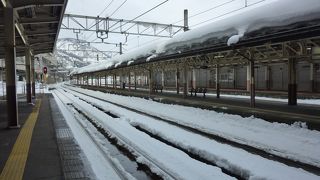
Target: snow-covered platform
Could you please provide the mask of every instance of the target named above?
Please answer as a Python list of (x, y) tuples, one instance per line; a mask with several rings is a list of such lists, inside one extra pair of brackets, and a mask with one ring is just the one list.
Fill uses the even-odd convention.
[[(286, 99), (274, 98), (256, 97), (256, 108), (250, 108), (250, 96), (224, 95), (217, 99), (214, 94), (207, 94), (204, 99), (201, 93), (196, 97), (191, 97), (189, 96), (185, 98), (182, 94), (178, 95), (172, 91), (165, 91), (162, 93), (155, 93), (151, 95), (151, 98), (162, 103), (175, 104), (197, 107), (223, 112), (230, 114), (238, 114), (244, 116), (255, 116), (271, 122), (277, 122), (291, 124), (298, 121), (305, 122), (310, 129), (320, 129), (320, 100), (302, 99), (298, 99), (298, 106), (289, 106)], [(150, 93), (146, 90), (134, 90), (130, 91), (127, 89), (115, 89), (95, 86), (95, 87), (86, 86), (82, 85), (81, 87), (96, 90), (124, 95), (148, 98)]]
[(69, 128), (60, 112), (57, 108), (56, 103), (51, 94), (42, 94), (31, 104), (26, 103), (23, 96), (19, 98), (19, 114), (20, 128), (16, 129), (7, 129), (6, 106), (5, 101), (0, 101), (0, 173), (1, 171), (0, 179), (91, 179), (90, 169), (86, 165), (86, 161), (82, 156), (82, 152), (76, 143)]

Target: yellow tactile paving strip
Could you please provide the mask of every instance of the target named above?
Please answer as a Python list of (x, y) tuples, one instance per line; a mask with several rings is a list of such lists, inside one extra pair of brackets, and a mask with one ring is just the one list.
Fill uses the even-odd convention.
[(29, 116), (19, 134), (7, 161), (3, 170), (0, 176), (0, 180), (21, 180), (23, 177), (25, 166), (27, 159), (29, 151), (31, 141), (34, 127), (36, 123), (38, 117), (40, 105), (41, 105), (41, 100), (37, 101), (35, 106), (33, 110)]

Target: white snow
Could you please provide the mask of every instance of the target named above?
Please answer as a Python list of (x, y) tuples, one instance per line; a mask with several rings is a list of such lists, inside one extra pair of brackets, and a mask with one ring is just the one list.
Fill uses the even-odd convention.
[[(219, 143), (213, 140), (176, 127), (168, 124), (133, 112), (93, 98), (76, 92), (71, 93), (81, 98), (86, 100), (103, 109), (119, 116), (119, 120), (125, 120), (134, 126), (138, 125), (144, 129), (163, 138), (170, 142), (214, 163), (238, 175), (240, 175), (246, 179), (290, 179), (294, 180), (307, 179), (319, 179), (319, 176), (313, 174), (299, 168), (291, 167), (281, 163), (264, 158), (241, 149), (230, 146), (226, 144)], [(134, 136), (136, 135), (132, 134), (130, 135)], [(161, 155), (157, 154), (155, 155), (159, 156)], [(140, 138), (139, 136), (135, 138)]]
[(239, 42), (240, 38), (243, 37), (243, 34), (239, 34), (241, 35), (234, 35), (229, 38), (227, 42), (227, 45), (230, 46)]
[[(79, 107), (83, 110), (88, 113), (88, 116), (98, 121), (103, 127), (109, 131), (111, 131), (114, 136), (120, 139), (127, 145), (132, 148), (139, 153), (150, 159), (167, 172), (176, 179), (188, 179), (192, 180), (197, 179), (235, 179), (223, 173), (220, 168), (219, 168), (202, 163), (191, 158), (186, 154), (159, 141), (152, 138), (146, 134), (142, 132), (138, 131), (128, 123), (125, 119), (121, 118), (115, 120), (103, 112), (99, 110), (71, 95), (67, 96), (72, 99), (73, 104)], [(140, 157), (140, 161), (145, 161), (145, 160)]]
[(249, 145), (266, 151), (270, 153), (320, 167), (320, 139), (320, 132), (316, 131), (280, 123), (271, 123), (258, 118), (250, 117), (244, 118), (240, 116), (227, 114), (196, 108), (187, 107), (176, 105), (168, 105), (159, 103), (152, 101), (134, 97), (128, 97), (94, 91), (71, 87), (68, 88), (103, 99), (120, 104), (142, 111), (188, 126), (195, 128), (208, 133), (217, 135), (240, 143)]
[[(319, 105), (320, 107), (320, 99), (297, 99), (297, 103), (300, 104)], [(286, 99), (275, 98), (269, 97), (264, 97), (256, 96), (255, 98), (259, 100), (273, 101), (284, 102), (288, 102), (288, 100)], [(222, 94), (219, 96), (224, 97), (238, 98), (245, 99), (250, 99), (250, 96), (242, 95), (232, 95), (226, 94)], [(209, 96), (215, 96), (215, 94), (209, 94), (211, 93), (207, 94)]]
[(83, 151), (87, 158), (91, 166), (91, 168), (98, 179), (112, 179), (117, 180), (115, 179), (120, 179), (118, 175), (114, 172), (112, 167), (108, 161), (104, 158), (101, 157), (105, 157), (104, 156), (97, 146), (90, 138), (87, 134), (85, 130), (82, 128), (75, 118), (73, 113), (67, 108), (66, 104), (71, 102), (70, 100), (62, 96), (57, 97), (57, 91), (52, 95), (54, 96), (58, 106), (64, 117), (67, 122), (68, 125), (72, 131), (74, 137)]
[(114, 65), (129, 61), (133, 61), (141, 57), (147, 57), (153, 55), (157, 55), (164, 52), (169, 52), (175, 49), (175, 48), (184, 46), (189, 47), (196, 43), (202, 43), (207, 40), (213, 38), (229, 37), (226, 44), (231, 45), (241, 41), (241, 37), (252, 31), (260, 29), (264, 27), (273, 27), (289, 25), (296, 22), (306, 21), (320, 18), (320, 5), (319, 0), (307, 0), (303, 1), (299, 0), (269, 0), (257, 4), (257, 5), (248, 7), (234, 13), (224, 16), (209, 24), (180, 34), (171, 39), (157, 42), (149, 45), (143, 46), (135, 50), (128, 52), (125, 54), (112, 58), (112, 60), (96, 65), (84, 67), (73, 71), (70, 75), (79, 73), (96, 71), (106, 69)]

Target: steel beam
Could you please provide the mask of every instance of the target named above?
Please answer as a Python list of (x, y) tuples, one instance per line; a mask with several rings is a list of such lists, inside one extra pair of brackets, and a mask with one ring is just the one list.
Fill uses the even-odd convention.
[[(100, 33), (96, 35), (99, 35), (100, 39), (104, 39), (103, 35), (104, 36), (108, 37), (108, 33), (115, 33), (127, 35), (153, 36), (160, 37), (171, 37), (177, 33), (185, 28), (184, 26), (180, 26), (169, 24), (165, 24), (150, 22), (137, 21), (121, 19), (117, 19), (108, 17), (97, 17), (80, 15), (68, 14), (64, 14), (64, 23), (62, 23), (61, 29), (71, 30), (76, 31), (90, 31)], [(146, 33), (145, 30), (140, 30), (139, 26), (149, 29), (150, 27), (154, 28), (154, 33)], [(158, 32), (155, 30), (159, 28), (163, 29)], [(164, 32), (169, 32), (165, 35), (160, 35)], [(132, 28), (136, 26), (139, 28)]]
[(5, 39), (5, 54), (6, 76), (6, 88), (7, 96), (6, 94), (7, 100), (7, 109), (8, 127), (11, 128), (18, 128), (20, 127), (18, 119), (18, 107), (16, 89), (16, 61), (15, 34), (15, 19), (14, 12), (13, 8), (6, 7), (8, 8), (4, 8), (4, 17), (5, 23), (4, 21), (5, 26), (4, 30), (6, 38)]
[(44, 6), (47, 7), (60, 6), (64, 6), (64, 1), (62, 0), (60, 2), (49, 0), (27, 0), (19, 1), (15, 0), (10, 2), (13, 4), (11, 4), (14, 9), (17, 10), (28, 8)]
[(35, 25), (42, 24), (54, 24), (59, 23), (59, 18), (55, 17), (34, 17), (30, 18), (20, 18), (20, 24), (25, 25), (30, 25), (37, 24)]

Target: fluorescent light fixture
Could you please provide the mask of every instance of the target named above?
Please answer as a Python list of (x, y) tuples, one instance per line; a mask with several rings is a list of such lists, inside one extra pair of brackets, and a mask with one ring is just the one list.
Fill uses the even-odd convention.
[(215, 58), (213, 59), (224, 58), (224, 56), (222, 55), (218, 55), (213, 57)]
[(18, 31), (19, 34), (23, 41), (26, 46), (26, 43), (27, 45), (26, 40), (18, 24), (19, 23), (15, 23), (15, 26)]
[(2, 3), (4, 7), (8, 7), (7, 6), (6, 0), (1, 0)]

